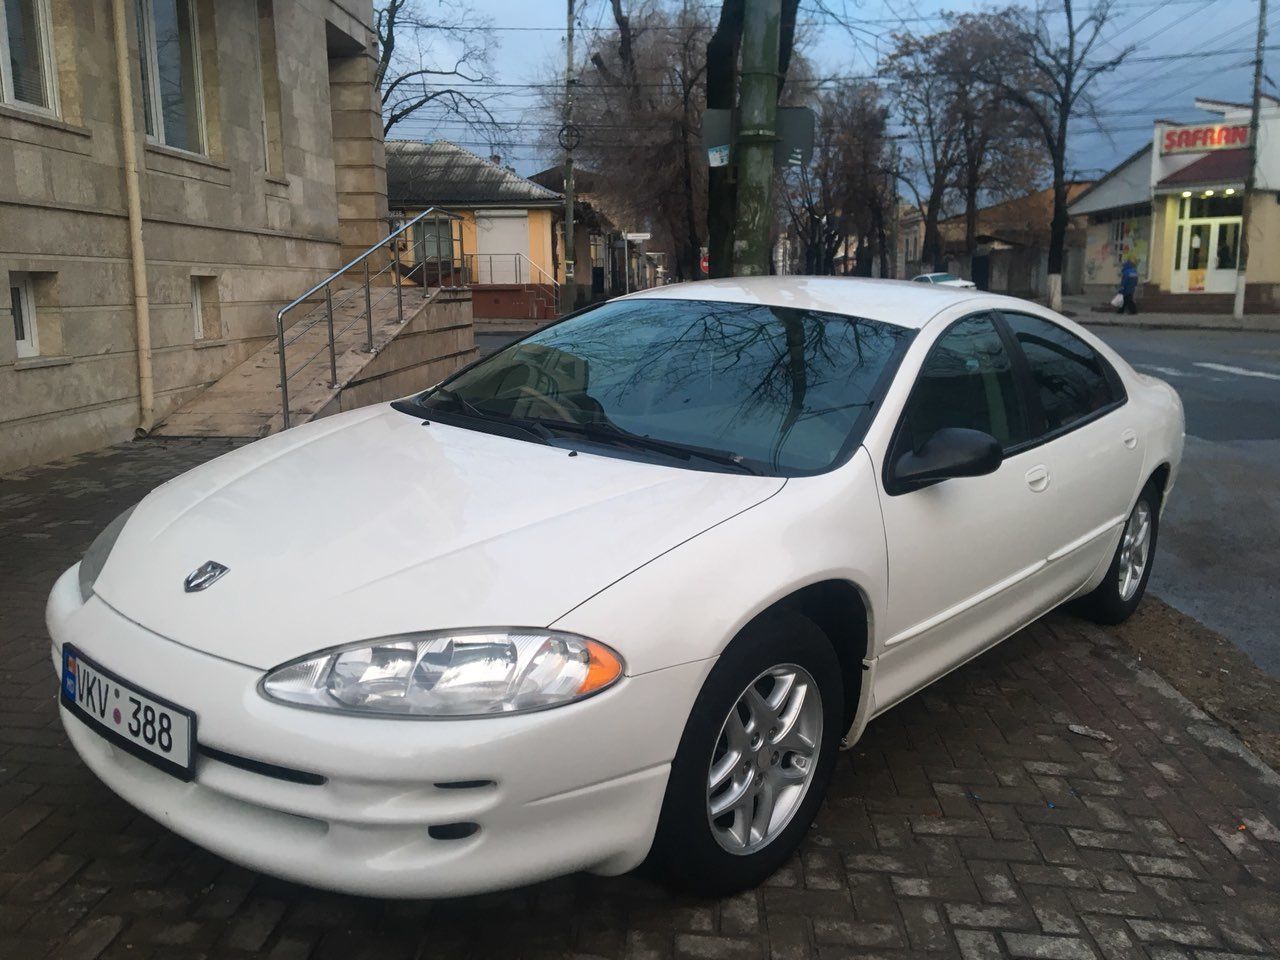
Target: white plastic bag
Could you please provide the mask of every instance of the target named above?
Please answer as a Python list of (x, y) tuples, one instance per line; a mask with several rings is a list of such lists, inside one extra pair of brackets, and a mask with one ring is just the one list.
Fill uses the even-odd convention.
[(1109, 304), (1114, 308), (1118, 309), (1122, 307), (1124, 302), (1123, 294), (1117, 292)]

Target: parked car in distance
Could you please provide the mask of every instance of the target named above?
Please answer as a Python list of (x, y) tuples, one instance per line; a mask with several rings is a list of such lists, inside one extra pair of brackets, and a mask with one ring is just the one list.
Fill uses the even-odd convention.
[(518, 885), (578, 870), (618, 875), (649, 859), (673, 884), (717, 896), (760, 883), (791, 856), (820, 806), (839, 750), (856, 743), (870, 720), (1067, 600), (1103, 623), (1125, 620), (1142, 598), (1183, 447), (1182, 404), (1167, 383), (1137, 373), (1092, 333), (1035, 303), (941, 286), (845, 278), (766, 277), (663, 286), (606, 303), (536, 332), (415, 396), (318, 420), (239, 448), (160, 486), (109, 526), (53, 588), (47, 608), (64, 728), (85, 763), (116, 793), (180, 835), (250, 868), (320, 887), (379, 897), (446, 897)]
[(917, 275), (912, 278), (913, 282), (933, 284), (961, 288), (976, 289), (976, 284), (972, 281), (959, 278), (949, 273), (940, 272)]

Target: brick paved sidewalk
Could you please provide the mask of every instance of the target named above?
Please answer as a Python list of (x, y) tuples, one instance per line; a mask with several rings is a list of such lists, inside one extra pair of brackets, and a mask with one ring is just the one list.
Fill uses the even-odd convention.
[[(0, 481), (0, 958), (293, 958), (424, 957), (844, 958), (867, 957), (1217, 958), (1280, 955), (1280, 779), (1250, 764), (1235, 740), (1122, 655), (1106, 633), (1057, 613), (875, 721), (859, 745), (841, 758), (829, 798), (799, 857), (761, 889), (719, 903), (677, 899), (642, 878), (573, 877), (514, 892), (438, 903), (387, 903), (322, 893), (253, 874), (191, 846), (117, 800), (80, 763), (60, 730), (42, 609), (48, 588), (114, 515), (161, 481), (227, 448), (223, 443), (130, 444)], [(1084, 723), (1112, 737), (1105, 743), (1070, 733), (1067, 724)]]

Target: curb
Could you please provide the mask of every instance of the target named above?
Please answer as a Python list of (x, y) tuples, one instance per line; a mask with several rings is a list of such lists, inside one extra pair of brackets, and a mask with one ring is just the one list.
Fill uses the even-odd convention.
[(1120, 327), (1135, 329), (1186, 330), (1201, 330), (1239, 332), (1280, 332), (1280, 316), (1247, 317), (1240, 321), (1230, 317), (1209, 317), (1189, 316), (1185, 320), (1169, 314), (1152, 314), (1150, 321), (1141, 319), (1142, 315), (1111, 318), (1100, 312), (1066, 314), (1086, 326)]
[(1112, 658), (1133, 672), (1139, 684), (1173, 706), (1186, 722), (1186, 733), (1204, 747), (1223, 751), (1242, 761), (1256, 773), (1262, 783), (1280, 791), (1280, 774), (1256, 754), (1217, 719), (1197, 706), (1154, 670), (1146, 666), (1124, 649), (1119, 641), (1094, 624), (1078, 619), (1078, 625), (1082, 634), (1101, 648)]

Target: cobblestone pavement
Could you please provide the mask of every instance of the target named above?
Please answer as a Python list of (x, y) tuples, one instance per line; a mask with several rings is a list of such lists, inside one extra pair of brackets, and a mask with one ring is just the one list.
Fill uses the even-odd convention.
[[(761, 889), (719, 902), (676, 899), (645, 879), (576, 876), (508, 893), (444, 902), (382, 902), (322, 893), (254, 874), (188, 844), (117, 800), (85, 769), (66, 742), (57, 717), (42, 606), (51, 583), (115, 514), (157, 483), (227, 448), (223, 443), (132, 444), (0, 479), (0, 958), (268, 958), (454, 957), (821, 958), (881, 957), (1193, 958), (1280, 956), (1280, 780), (1239, 753), (1236, 742), (1149, 673), (1128, 663), (1108, 635), (1060, 613), (1045, 619), (876, 721), (858, 746), (842, 756), (827, 803), (799, 856)], [(1069, 724), (1087, 724), (1112, 738), (1101, 742), (1068, 731)]]

